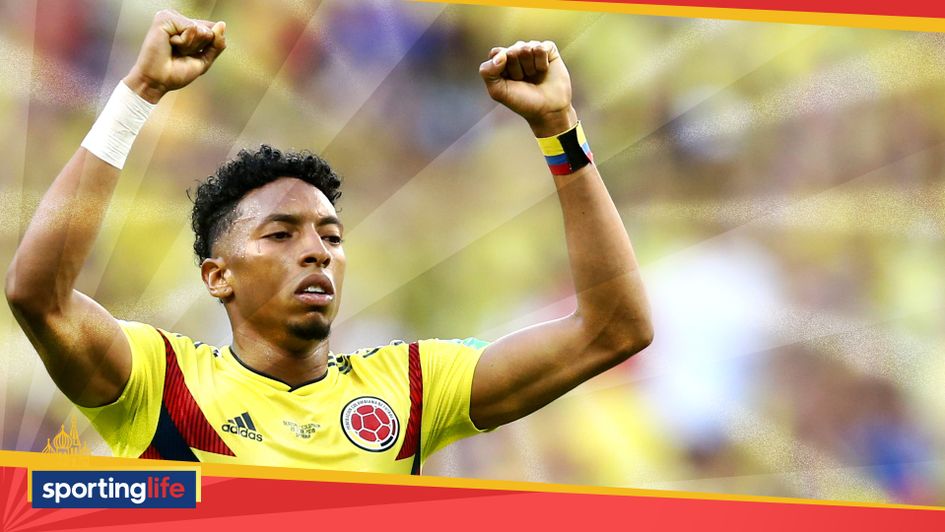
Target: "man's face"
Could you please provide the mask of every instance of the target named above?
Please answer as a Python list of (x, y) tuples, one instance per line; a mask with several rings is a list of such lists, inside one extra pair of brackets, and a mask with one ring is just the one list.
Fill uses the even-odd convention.
[(214, 255), (224, 259), (227, 281), (232, 293), (224, 299), (235, 326), (246, 323), (271, 340), (315, 340), (327, 338), (331, 323), (338, 311), (345, 266), (345, 256), (341, 245), (343, 227), (332, 204), (320, 190), (304, 181), (294, 178), (281, 178), (246, 194), (237, 206), (235, 222), (214, 246)]

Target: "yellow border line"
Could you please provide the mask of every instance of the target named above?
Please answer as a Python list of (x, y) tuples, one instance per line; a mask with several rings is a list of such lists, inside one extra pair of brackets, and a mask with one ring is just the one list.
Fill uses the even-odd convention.
[[(297, 480), (322, 482), (471, 489), (505, 491), (599, 495), (678, 499), (710, 500), (846, 507), (879, 508), (910, 510), (945, 511), (945, 507), (790, 498), (644, 489), (556, 484), (546, 483), (434, 477), (371, 473), (346, 472), (244, 465), (218, 464), (207, 463), (197, 466), (201, 477), (217, 477), (280, 480)], [(0, 466), (34, 469), (54, 469), (68, 467), (79, 469), (148, 469), (194, 468), (194, 463), (94, 456), (61, 456), (19, 451), (0, 451)]]
[(920, 17), (781, 11), (772, 10), (662, 5), (560, 0), (412, 0), (418, 2), (550, 9), (693, 18), (701, 18), (813, 25), (854, 27), (931, 32), (945, 32), (945, 19), (929, 17)]

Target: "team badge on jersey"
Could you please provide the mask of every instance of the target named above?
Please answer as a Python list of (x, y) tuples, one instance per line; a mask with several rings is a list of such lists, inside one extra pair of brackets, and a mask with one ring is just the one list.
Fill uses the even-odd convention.
[(392, 447), (399, 435), (399, 422), (392, 408), (384, 401), (376, 397), (362, 396), (351, 401), (342, 409), (341, 422), (345, 434), (352, 443), (362, 449), (373, 452), (379, 452), (384, 451)]

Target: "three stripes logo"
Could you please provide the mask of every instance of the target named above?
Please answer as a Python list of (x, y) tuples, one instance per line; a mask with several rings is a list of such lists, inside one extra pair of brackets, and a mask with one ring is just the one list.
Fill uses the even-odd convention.
[(260, 442), (263, 442), (263, 436), (258, 432), (252, 419), (248, 412), (244, 412), (243, 414), (227, 420), (222, 426), (222, 431), (239, 435), (246, 438)]

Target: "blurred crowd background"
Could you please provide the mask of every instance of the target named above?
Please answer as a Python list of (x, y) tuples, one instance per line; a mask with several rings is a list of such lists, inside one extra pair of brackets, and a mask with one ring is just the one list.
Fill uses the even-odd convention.
[[(937, 505), (945, 504), (945, 312), (945, 148), (945, 36), (910, 32), (387, 1), (171, 1), (171, 5), (189, 16), (226, 21), (229, 47), (208, 75), (162, 102), (133, 149), (101, 235), (79, 285), (121, 318), (143, 321), (214, 344), (230, 342), (223, 310), (204, 291), (191, 249), (188, 190), (241, 148), (264, 143), (322, 153), (346, 179), (341, 205), (349, 264), (342, 309), (332, 340), (335, 352), (402, 339), (478, 337), (489, 341), (523, 326), (569, 313), (574, 306), (559, 211), (548, 172), (524, 121), (489, 101), (476, 71), (491, 47), (525, 39), (554, 39), (572, 75), (576, 108), (642, 265), (656, 321), (656, 341), (647, 350), (522, 421), (459, 443), (430, 458), (424, 474), (578, 484)], [(156, 2), (28, 1), (0, 2), (0, 263), (5, 269), (41, 195), (84, 137), (97, 111), (132, 64), (153, 12), (168, 5)], [(55, 388), (4, 304), (0, 310), (2, 448), (39, 451), (75, 410)], [(110, 453), (84, 419), (78, 422), (82, 437), (97, 455)]]

